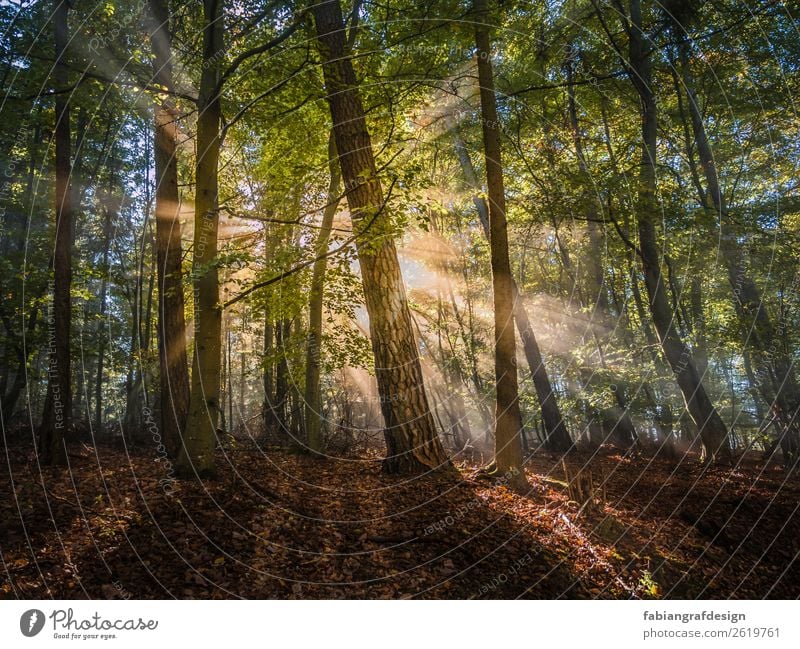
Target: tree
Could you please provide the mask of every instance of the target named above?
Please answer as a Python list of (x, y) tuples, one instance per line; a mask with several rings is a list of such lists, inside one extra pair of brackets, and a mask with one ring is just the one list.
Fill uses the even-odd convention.
[(754, 375), (763, 398), (770, 405), (782, 427), (781, 443), (787, 464), (792, 466), (800, 460), (800, 391), (793, 363), (782, 350), (777, 353), (770, 351), (770, 344), (776, 337), (772, 317), (757, 285), (748, 270), (738, 242), (740, 235), (734, 227), (701, 111), (690, 63), (691, 45), (684, 30), (693, 19), (693, 11), (672, 17), (681, 21), (672, 25), (679, 39), (677, 65), (685, 94), (695, 149), (706, 183), (704, 188), (696, 171), (693, 149), (686, 152), (698, 184), (698, 200), (720, 223), (720, 255), (725, 265), (734, 305), (739, 317), (744, 353), (748, 353), (756, 365)]
[(446, 467), (449, 463), (437, 434), (428, 402), (408, 305), (394, 242), (391, 219), (377, 170), (355, 75), (345, 39), (344, 22), (338, 0), (324, 0), (313, 6), (318, 41), (323, 63), (323, 72), (343, 181), (354, 229), (358, 236), (356, 242), (367, 309), (379, 392), (384, 419), (387, 453), (383, 468), (390, 473), (412, 473)]
[[(589, 243), (589, 259), (587, 264), (589, 284), (588, 298), (585, 305), (592, 312), (591, 335), (595, 340), (602, 369), (607, 369), (601, 341), (603, 327), (609, 328), (611, 322), (607, 289), (605, 278), (605, 269), (602, 264), (602, 251), (603, 235), (598, 214), (597, 200), (592, 196), (587, 201), (586, 218)], [(566, 51), (567, 109), (575, 154), (581, 179), (588, 184), (590, 176), (583, 145), (576, 102), (573, 75), (573, 66), (576, 53), (570, 45)], [(633, 446), (639, 441), (629, 411), (629, 405), (619, 381), (615, 379), (611, 389), (617, 406), (611, 409), (612, 416), (615, 420), (611, 431), (627, 446)]]
[(324, 208), (319, 232), (314, 248), (316, 259), (313, 268), (310, 290), (309, 311), (309, 327), (307, 339), (305, 398), (305, 429), (308, 447), (312, 452), (319, 453), (323, 450), (321, 431), (322, 420), (320, 386), (320, 376), (322, 329), (322, 321), (324, 298), (325, 275), (327, 267), (326, 253), (332, 229), (333, 221), (340, 199), (341, 183), (341, 172), (338, 165), (334, 133), (329, 136), (328, 161), (330, 172), (330, 182), (327, 194), (327, 202)]
[(488, 192), (491, 260), (493, 291), (496, 394), (494, 469), (498, 475), (509, 476), (509, 485), (520, 490), (527, 484), (522, 465), (522, 450), (521, 446), (522, 422), (519, 404), (514, 325), (514, 310), (515, 298), (508, 251), (508, 239), (499, 125), (496, 103), (488, 26), (489, 16), (485, 0), (475, 0), (474, 9), (476, 52), (480, 92), (482, 127)]
[(675, 315), (667, 297), (668, 287), (664, 281), (656, 231), (656, 219), (658, 212), (656, 165), (658, 123), (657, 106), (650, 59), (650, 45), (646, 42), (640, 0), (630, 0), (628, 17), (623, 20), (628, 38), (628, 75), (639, 97), (641, 121), (641, 159), (637, 190), (637, 209), (640, 259), (649, 301), (650, 311), (663, 353), (675, 375), (689, 412), (700, 433), (707, 459), (713, 461), (719, 452), (724, 458), (730, 458), (730, 449), (726, 442), (727, 428), (710, 399), (698, 373), (691, 350), (682, 339), (677, 329)]
[[(572, 441), (559, 408), (557, 397), (554, 391), (526, 308), (515, 279), (511, 276), (512, 295), (514, 300), (513, 313), (516, 327), (523, 344), (523, 348), (540, 406), (546, 435), (545, 445), (549, 450), (564, 453), (572, 447)], [(456, 150), (462, 170), (470, 187), (477, 190), (479, 186), (474, 168), (468, 151), (456, 128), (452, 131)], [(483, 196), (475, 195), (473, 199), (484, 234), (491, 241), (489, 209)]]
[(55, 247), (52, 259), (53, 277), (52, 313), (48, 314), (49, 341), (48, 384), (40, 429), (39, 446), (40, 461), (45, 464), (66, 464), (64, 436), (69, 430), (72, 404), (70, 336), (71, 332), (72, 232), (71, 175), (72, 169), (69, 95), (65, 93), (68, 82), (67, 46), (69, 41), (68, 26), (69, 3), (65, 0), (54, 0), (53, 26), (55, 37), (55, 67), (52, 75), (56, 93), (55, 106), (55, 174), (56, 178), (55, 201)]
[(176, 467), (180, 475), (206, 477), (215, 474), (214, 454), (217, 427), (220, 413), (220, 398), (222, 310), (219, 301), (219, 272), (217, 260), (219, 216), (218, 203), (218, 168), (221, 142), (220, 135), (221, 112), (220, 83), (221, 62), (224, 46), (223, 0), (203, 0), (203, 62), (199, 92), (196, 144), (194, 242), (194, 251), (192, 275), (195, 294), (195, 332), (189, 407), (181, 451), (178, 456)]
[(156, 189), (155, 202), (158, 293), (158, 335), (161, 423), (161, 434), (168, 452), (173, 456), (177, 456), (188, 412), (189, 400), (189, 380), (187, 359), (183, 285), (182, 280), (182, 251), (177, 159), (177, 112), (169, 95), (174, 89), (172, 74), (172, 52), (170, 22), (166, 0), (150, 0), (151, 17), (150, 36), (153, 53), (153, 80), (166, 92), (156, 100), (154, 108), (154, 146)]

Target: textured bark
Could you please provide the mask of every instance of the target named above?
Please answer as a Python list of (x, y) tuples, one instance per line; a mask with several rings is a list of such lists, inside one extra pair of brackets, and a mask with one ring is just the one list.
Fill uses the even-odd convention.
[(640, 0), (630, 0), (630, 21), (628, 25), (629, 53), (631, 71), (630, 78), (639, 95), (642, 124), (641, 164), (638, 185), (638, 220), (639, 242), (642, 266), (652, 319), (665, 357), (675, 375), (689, 412), (701, 435), (706, 458), (713, 461), (718, 453), (729, 460), (730, 449), (727, 443), (727, 429), (709, 397), (698, 373), (692, 353), (680, 336), (675, 325), (675, 316), (667, 296), (667, 289), (661, 269), (661, 258), (657, 241), (655, 221), (659, 212), (656, 194), (657, 108), (653, 87), (648, 44), (644, 42)]
[[(56, 228), (53, 267), (54, 274), (52, 312), (48, 316), (48, 384), (40, 430), (38, 451), (41, 462), (45, 464), (66, 464), (65, 435), (69, 428), (71, 411), (71, 376), (70, 359), (71, 303), (70, 291), (72, 275), (71, 260), (72, 234), (72, 213), (70, 180), (71, 170), (71, 159), (70, 108), (67, 94), (58, 93), (55, 100), (55, 169), (56, 177), (55, 198)], [(64, 0), (54, 0), (53, 26), (55, 33), (55, 52), (56, 62), (53, 72), (53, 78), (57, 91), (66, 88), (68, 81), (66, 55), (68, 40), (68, 3)]]
[[(160, 415), (162, 440), (171, 457), (177, 456), (188, 412), (190, 393), (186, 341), (185, 309), (182, 276), (182, 250), (177, 161), (177, 113), (170, 99), (165, 98), (155, 105), (154, 140), (156, 191), (155, 215), (156, 224), (158, 302), (158, 341), (160, 380)], [(150, 31), (151, 44), (154, 56), (154, 80), (161, 86), (169, 90), (173, 90), (171, 34), (166, 0), (150, 0), (152, 23)]]
[[(573, 444), (560, 411), (557, 399), (552, 387), (540, 350), (523, 301), (519, 295), (518, 288), (512, 274), (511, 280), (514, 303), (514, 321), (522, 341), (524, 353), (526, 358), (540, 405), (545, 433), (545, 447), (555, 452), (566, 452)], [(479, 183), (469, 154), (458, 132), (454, 128), (453, 133), (455, 148), (459, 158), (461, 167), (468, 184), (473, 189), (479, 189)], [(484, 198), (476, 194), (472, 197), (486, 238), (490, 239), (489, 209)]]
[(182, 446), (176, 465), (178, 473), (183, 477), (215, 475), (214, 453), (220, 410), (221, 308), (219, 301), (219, 278), (216, 264), (218, 241), (218, 164), (219, 160), (221, 108), (217, 86), (219, 78), (223, 47), (223, 0), (204, 0), (203, 63), (198, 103), (197, 145), (193, 277), (195, 296), (195, 336), (189, 408)]
[(450, 466), (437, 434), (428, 402), (409, 310), (393, 237), (392, 224), (385, 208), (384, 195), (377, 172), (370, 138), (351, 60), (348, 56), (342, 13), (338, 0), (325, 0), (313, 6), (318, 39), (323, 62), (323, 72), (341, 170), (354, 229), (358, 235), (357, 248), (367, 309), (382, 412), (384, 417), (387, 454), (383, 468), (390, 473), (408, 473)]
[(514, 310), (515, 298), (508, 251), (508, 237), (499, 126), (494, 88), (490, 41), (487, 23), (489, 19), (485, 0), (474, 0), (474, 13), (483, 138), (489, 207), (490, 242), (493, 289), (496, 393), (495, 440), (494, 459), (497, 473), (510, 478), (509, 482), (519, 488), (526, 484), (522, 463), (521, 433), (523, 428), (519, 404), (514, 327)]
[(341, 190), (341, 173), (338, 163), (334, 136), (332, 132), (329, 139), (328, 158), (330, 173), (330, 181), (327, 196), (327, 203), (324, 209), (321, 225), (315, 245), (315, 252), (317, 259), (313, 266), (309, 305), (309, 329), (307, 339), (305, 394), (305, 430), (308, 449), (319, 454), (322, 450), (322, 414), (320, 388), (321, 347), (325, 276), (327, 265), (327, 257), (321, 257), (327, 251), (334, 218), (339, 202), (339, 197)]

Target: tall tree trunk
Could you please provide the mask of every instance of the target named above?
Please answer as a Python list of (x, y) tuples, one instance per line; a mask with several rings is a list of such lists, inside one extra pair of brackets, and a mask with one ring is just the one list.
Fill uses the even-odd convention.
[(702, 279), (699, 273), (690, 279), (690, 307), (691, 319), (690, 324), (693, 335), (694, 343), (694, 350), (698, 371), (701, 377), (705, 377), (708, 367), (708, 347), (705, 332), (706, 326), (703, 311), (703, 296)]
[[(514, 321), (523, 345), (523, 349), (529, 368), (541, 410), (543, 423), (546, 432), (545, 441), (546, 448), (554, 452), (565, 452), (571, 448), (572, 441), (562, 416), (555, 393), (552, 388), (551, 382), (523, 301), (520, 296), (516, 282), (512, 274), (511, 279), (514, 301)], [(456, 128), (452, 132), (461, 168), (469, 186), (477, 191), (480, 186), (468, 151)], [(472, 199), (485, 235), (490, 241), (489, 209), (484, 198), (475, 194)]]
[[(227, 400), (228, 414), (226, 421), (221, 427), (224, 432), (231, 433), (234, 426), (234, 410), (233, 387), (232, 344), (232, 334), (230, 330), (230, 318), (226, 318), (226, 332), (225, 336), (226, 344), (224, 363), (224, 383), (226, 384), (225, 395)], [(224, 412), (224, 406), (221, 410)]]
[(335, 214), (338, 206), (341, 189), (341, 173), (338, 163), (333, 131), (329, 136), (328, 157), (330, 180), (321, 225), (314, 249), (317, 259), (313, 267), (310, 291), (309, 312), (309, 328), (307, 340), (305, 396), (305, 429), (308, 448), (313, 453), (322, 453), (322, 425), (320, 381), (321, 349), (325, 275), (327, 267), (327, 257), (321, 257), (327, 250)]
[(519, 489), (526, 485), (522, 462), (521, 434), (523, 428), (519, 404), (514, 325), (514, 306), (516, 299), (508, 251), (508, 237), (499, 126), (495, 96), (488, 22), (489, 18), (485, 0), (474, 0), (474, 13), (483, 138), (489, 207), (490, 243), (493, 291), (496, 389), (495, 446), (494, 462), (497, 474), (509, 477), (509, 483)]
[(66, 52), (68, 41), (68, 14), (69, 4), (64, 0), (54, 0), (53, 24), (55, 33), (55, 63), (53, 78), (57, 92), (55, 100), (55, 162), (56, 178), (55, 199), (56, 229), (53, 262), (54, 275), (52, 313), (48, 314), (48, 343), (49, 351), (48, 374), (48, 386), (44, 406), (39, 439), (39, 449), (40, 461), (45, 464), (66, 464), (64, 437), (69, 427), (71, 411), (71, 372), (70, 365), (71, 299), (70, 292), (72, 276), (71, 260), (72, 232), (72, 212), (70, 183), (71, 167), (71, 148), (69, 95), (63, 92), (68, 83)]
[(265, 362), (263, 370), (263, 379), (264, 399), (262, 413), (265, 433), (268, 434), (276, 429), (276, 419), (274, 397), (274, 367), (275, 365), (273, 360), (274, 350), (274, 346), (273, 341), (275, 328), (268, 304), (265, 311), (263, 350)]
[[(302, 443), (304, 408), (303, 394), (300, 389), (299, 382), (294, 376), (291, 376), (289, 395), (290, 397), (289, 426), (293, 443), (295, 447), (300, 447)], [(302, 318), (298, 317), (293, 320), (294, 339), (298, 341), (303, 340), (306, 336), (303, 326)]]
[(246, 355), (243, 348), (239, 356), (240, 365), (239, 370), (239, 417), (238, 419), (243, 432), (246, 431), (247, 418), (246, 417)]
[(288, 430), (288, 408), (290, 379), (289, 374), (289, 365), (287, 355), (287, 346), (290, 342), (291, 322), (290, 318), (282, 318), (276, 323), (275, 334), (275, 347), (278, 358), (276, 363), (275, 384), (275, 392), (273, 405), (276, 415), (276, 422), (280, 436), (285, 436)]
[(182, 445), (176, 466), (179, 475), (183, 477), (200, 476), (211, 476), (215, 474), (214, 453), (220, 409), (221, 309), (219, 302), (219, 276), (216, 264), (218, 241), (218, 165), (221, 140), (220, 135), (221, 107), (218, 87), (223, 49), (223, 0), (204, 0), (203, 61), (198, 103), (197, 145), (193, 277), (195, 296), (195, 336), (189, 407)]
[(389, 473), (411, 473), (451, 466), (438, 437), (427, 397), (403, 281), (395, 247), (392, 221), (386, 208), (384, 195), (378, 175), (357, 82), (345, 39), (344, 23), (339, 0), (324, 0), (313, 7), (327, 93), (341, 169), (354, 231), (358, 235), (357, 248), (366, 302), (387, 446), (384, 468)]
[[(720, 252), (726, 268), (735, 308), (739, 317), (744, 348), (750, 347), (751, 362), (755, 363), (755, 375), (761, 392), (781, 423), (788, 453), (787, 463), (793, 465), (800, 457), (800, 388), (791, 359), (785, 354), (770, 348), (776, 336), (771, 316), (758, 287), (747, 269), (745, 260), (737, 239), (737, 233), (731, 229), (727, 232), (721, 231), (732, 222), (719, 178), (716, 164), (700, 110), (690, 65), (689, 44), (685, 40), (679, 45), (680, 65), (695, 145), (706, 182), (707, 194), (701, 193), (701, 203), (706, 207), (712, 207), (720, 224)], [(707, 206), (706, 195), (711, 197), (711, 206)]]
[(105, 356), (107, 341), (105, 326), (106, 305), (109, 276), (109, 262), (112, 221), (117, 209), (116, 200), (112, 195), (113, 189), (113, 174), (110, 179), (105, 209), (105, 217), (103, 229), (103, 246), (102, 269), (103, 275), (101, 280), (98, 339), (98, 356), (94, 390), (95, 396), (95, 404), (94, 422), (95, 434), (101, 434), (103, 420), (103, 411), (102, 394)]
[[(177, 112), (168, 95), (154, 106), (154, 147), (156, 190), (155, 200), (158, 298), (158, 339), (161, 436), (170, 457), (177, 457), (181, 444), (181, 438), (188, 413), (190, 391), (186, 343), (185, 309), (182, 276), (182, 250), (177, 160)], [(171, 33), (167, 0), (150, 0), (152, 23), (150, 30), (151, 45), (154, 56), (154, 79), (167, 90), (173, 90)]]
[(676, 328), (675, 317), (667, 296), (667, 289), (661, 269), (661, 258), (658, 246), (655, 223), (659, 212), (657, 199), (656, 170), (657, 140), (657, 107), (654, 93), (649, 55), (650, 45), (644, 41), (640, 0), (630, 0), (630, 21), (627, 27), (629, 44), (630, 78), (639, 95), (642, 125), (641, 165), (638, 186), (638, 223), (640, 254), (652, 319), (665, 357), (675, 375), (689, 412), (699, 430), (707, 459), (713, 461), (718, 453), (729, 460), (730, 451), (727, 441), (727, 428), (711, 401), (697, 371), (692, 353), (681, 338)]
[[(8, 338), (8, 344), (12, 346), (15, 351), (18, 362), (18, 366), (11, 386), (7, 392), (0, 393), (0, 410), (6, 426), (14, 414), (16, 405), (23, 390), (28, 384), (28, 358), (25, 353), (26, 349), (22, 343), (22, 337), (13, 330), (10, 321), (0, 307), (0, 313)], [(38, 304), (35, 304), (29, 315), (27, 326), (23, 331), (32, 332), (36, 330), (40, 312)], [(38, 376), (38, 367), (36, 372)]]

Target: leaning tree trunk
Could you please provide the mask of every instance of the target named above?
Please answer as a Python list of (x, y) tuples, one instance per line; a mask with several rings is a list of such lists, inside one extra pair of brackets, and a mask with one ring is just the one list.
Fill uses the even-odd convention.
[[(739, 319), (744, 346), (750, 348), (751, 358), (755, 363), (755, 376), (761, 393), (781, 423), (784, 450), (788, 451), (787, 464), (792, 465), (797, 462), (800, 451), (800, 423), (797, 419), (800, 408), (800, 388), (791, 359), (781, 352), (775, 352), (771, 346), (776, 337), (772, 319), (758, 287), (749, 273), (735, 232), (721, 232), (719, 237), (721, 256), (725, 264), (734, 304)], [(680, 43), (680, 64), (695, 145), (706, 182), (707, 195), (711, 197), (712, 205), (720, 224), (720, 229), (730, 223), (729, 212), (697, 98), (690, 66), (688, 42)], [(700, 201), (707, 208), (706, 192), (701, 192)]]
[(682, 339), (675, 325), (675, 316), (667, 297), (667, 288), (660, 268), (661, 260), (657, 241), (655, 221), (658, 210), (656, 176), (657, 134), (657, 107), (654, 93), (648, 44), (644, 41), (640, 0), (630, 0), (630, 23), (628, 27), (630, 67), (630, 78), (639, 95), (642, 125), (641, 165), (638, 186), (638, 226), (641, 261), (652, 319), (665, 357), (675, 375), (689, 412), (700, 432), (706, 458), (713, 461), (718, 453), (729, 459), (731, 450), (727, 444), (727, 428), (710, 399), (698, 373), (692, 353)]
[(223, 48), (223, 0), (204, 0), (203, 68), (198, 99), (197, 149), (194, 236), (193, 280), (195, 295), (195, 337), (189, 406), (182, 447), (176, 465), (177, 473), (183, 477), (215, 475), (214, 457), (217, 424), (220, 414), (221, 313), (219, 301), (219, 279), (217, 266), (218, 204), (218, 164), (219, 160), (221, 108), (218, 85)]
[(341, 170), (355, 234), (370, 328), (382, 412), (384, 417), (387, 454), (383, 469), (391, 473), (409, 473), (449, 466), (449, 462), (437, 434), (433, 417), (430, 411), (403, 281), (395, 247), (393, 226), (379, 178), (352, 62), (348, 55), (342, 14), (339, 0), (324, 0), (313, 7), (319, 46), (323, 61), (323, 72)]
[[(545, 448), (555, 452), (566, 452), (572, 447), (572, 441), (560, 411), (556, 396), (551, 384), (528, 314), (512, 274), (511, 279), (514, 302), (514, 320), (523, 344), (523, 349), (529, 368), (541, 410), (543, 423), (545, 430)], [(461, 167), (468, 184), (473, 189), (477, 190), (479, 185), (473, 164), (468, 151), (455, 127), (452, 132)], [(490, 240), (489, 209), (484, 198), (474, 194), (473, 199), (485, 237)]]
[(69, 96), (63, 92), (68, 82), (65, 56), (68, 42), (68, 3), (64, 0), (54, 0), (55, 62), (53, 78), (58, 93), (55, 97), (55, 171), (56, 175), (55, 200), (56, 223), (55, 248), (52, 262), (54, 271), (52, 313), (48, 313), (48, 384), (41, 424), (38, 449), (41, 462), (45, 464), (66, 464), (64, 436), (69, 426), (71, 411), (71, 378), (70, 359), (71, 301), (70, 293), (72, 276), (71, 261), (72, 229), (72, 213), (70, 179), (71, 171), (71, 145)]
[(494, 462), (497, 474), (509, 477), (509, 483), (518, 488), (526, 486), (522, 462), (521, 434), (523, 428), (519, 404), (514, 325), (514, 310), (515, 298), (508, 251), (508, 238), (499, 127), (491, 61), (491, 49), (487, 23), (488, 13), (485, 0), (474, 0), (476, 46), (489, 209), (491, 263), (493, 284), (496, 397), (495, 448)]
[[(186, 334), (182, 272), (182, 251), (177, 161), (177, 112), (167, 96), (155, 105), (154, 138), (156, 188), (156, 201), (155, 205), (158, 291), (158, 345), (159, 355), (161, 435), (168, 453), (173, 457), (177, 456), (188, 412), (190, 394), (186, 342)], [(171, 36), (166, 0), (150, 0), (153, 21), (150, 34), (152, 48), (154, 55), (154, 80), (170, 92), (173, 88)]]
[(334, 136), (332, 132), (329, 138), (328, 157), (330, 172), (330, 181), (320, 229), (314, 249), (317, 257), (313, 267), (309, 303), (309, 328), (307, 340), (305, 397), (305, 429), (308, 448), (315, 453), (322, 453), (322, 415), (320, 387), (321, 346), (325, 275), (327, 267), (327, 259), (324, 255), (327, 250), (334, 218), (339, 202), (339, 196), (341, 189), (341, 172), (336, 159), (337, 155)]

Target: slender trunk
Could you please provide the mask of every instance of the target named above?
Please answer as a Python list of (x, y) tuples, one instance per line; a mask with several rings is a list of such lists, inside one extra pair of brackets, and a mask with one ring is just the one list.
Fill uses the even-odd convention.
[[(9, 343), (14, 347), (18, 361), (18, 366), (11, 386), (7, 393), (3, 392), (0, 407), (6, 426), (13, 415), (19, 398), (23, 390), (28, 384), (28, 359), (25, 354), (25, 349), (20, 338), (14, 334), (13, 330), (8, 327), (8, 323), (4, 317), (4, 324), (7, 328), (7, 333), (10, 339)], [(35, 331), (39, 317), (39, 308), (36, 304), (29, 314), (27, 326), (25, 331), (30, 332)]]
[[(737, 232), (732, 231), (722, 232), (719, 238), (722, 258), (726, 266), (728, 280), (732, 290), (733, 301), (739, 318), (744, 347), (750, 347), (751, 361), (755, 363), (755, 374), (760, 390), (782, 424), (789, 454), (788, 463), (794, 463), (800, 454), (800, 423), (797, 419), (800, 408), (800, 389), (791, 359), (780, 351), (776, 351), (773, 342), (777, 338), (773, 320), (756, 284), (746, 267), (746, 263), (737, 239)], [(716, 165), (700, 110), (690, 66), (688, 42), (684, 41), (679, 47), (682, 78), (697, 152), (706, 182), (706, 188), (721, 229), (731, 223), (729, 212), (721, 186)]]
[(341, 172), (336, 159), (337, 155), (334, 134), (330, 133), (328, 151), (328, 160), (330, 172), (330, 181), (320, 229), (314, 249), (317, 259), (313, 267), (310, 291), (309, 312), (309, 328), (307, 340), (305, 398), (305, 429), (308, 448), (311, 452), (318, 453), (322, 452), (322, 425), (320, 381), (321, 349), (325, 275), (327, 267), (327, 257), (320, 258), (327, 250), (335, 214), (338, 206), (341, 189)]
[[(546, 432), (545, 447), (554, 452), (565, 452), (571, 448), (572, 441), (560, 411), (557, 399), (554, 391), (523, 301), (519, 294), (516, 282), (511, 275), (512, 292), (514, 301), (513, 312), (515, 325), (522, 341), (524, 353), (527, 361), (541, 410), (543, 423)], [(469, 186), (477, 191), (479, 185), (472, 161), (467, 150), (456, 129), (452, 130), (454, 141), (462, 170)], [(484, 198), (476, 194), (472, 197), (486, 238), (490, 240), (490, 228), (489, 209)]]
[[(607, 290), (605, 284), (605, 273), (602, 265), (603, 233), (602, 228), (599, 222), (597, 205), (593, 198), (587, 197), (586, 219), (590, 250), (590, 254), (588, 262), (589, 272), (588, 280), (591, 288), (590, 296), (593, 300), (593, 315), (598, 316), (603, 324), (609, 318), (609, 304)], [(567, 53), (566, 67), (568, 110), (570, 126), (581, 178), (588, 186), (591, 182), (591, 177), (583, 148), (583, 139), (581, 135), (573, 78), (573, 58), (577, 53), (570, 47)]]
[(221, 308), (219, 301), (219, 278), (217, 265), (218, 233), (218, 169), (220, 146), (221, 105), (218, 87), (223, 49), (223, 0), (204, 0), (203, 63), (198, 102), (197, 145), (193, 274), (193, 284), (195, 295), (195, 336), (189, 406), (182, 445), (176, 465), (178, 473), (183, 477), (215, 475), (214, 453), (217, 427), (220, 412)]
[[(464, 344), (469, 366), (469, 377), (474, 389), (477, 408), (484, 428), (489, 430), (492, 413), (484, 398), (484, 385), (481, 379), (478, 364), (477, 345), (472, 314), (472, 303), (469, 294), (469, 284), (467, 283), (466, 292), (464, 297), (466, 302), (468, 322), (466, 322), (458, 306), (452, 285), (449, 281), (447, 285), (449, 301), (459, 328), (459, 333)], [(468, 283), (467, 273), (463, 270), (462, 275)]]
[(475, 0), (473, 7), (475, 15), (475, 31), (481, 110), (489, 209), (490, 242), (493, 289), (496, 391), (495, 444), (494, 460), (498, 474), (512, 476), (508, 482), (518, 488), (525, 487), (526, 481), (522, 466), (522, 452), (520, 435), (523, 428), (519, 404), (514, 323), (514, 305), (518, 301), (510, 267), (503, 172), (501, 157), (500, 135), (491, 58), (491, 50), (488, 26), (488, 12), (485, 0)]
[(245, 397), (246, 391), (246, 355), (244, 351), (240, 351), (239, 396), (239, 422), (243, 431), (246, 431), (246, 401)]
[(264, 423), (265, 433), (268, 433), (275, 428), (274, 383), (274, 364), (273, 359), (274, 349), (273, 345), (274, 329), (274, 325), (268, 305), (265, 310), (265, 315), (263, 349), (264, 362), (263, 373), (263, 379), (264, 399), (262, 413)]
[(278, 321), (275, 331), (275, 344), (278, 360), (276, 364), (275, 391), (273, 406), (276, 412), (276, 420), (282, 435), (288, 431), (288, 419), (289, 379), (289, 368), (287, 356), (287, 347), (289, 343), (291, 330), (291, 320), (286, 317)]
[(690, 308), (691, 314), (690, 323), (690, 327), (693, 334), (694, 344), (694, 350), (698, 371), (702, 377), (705, 377), (708, 369), (708, 356), (707, 341), (705, 335), (705, 321), (703, 312), (702, 287), (702, 279), (698, 273), (690, 281)]
[(66, 463), (66, 452), (64, 436), (69, 429), (71, 410), (71, 374), (70, 361), (71, 301), (70, 292), (72, 276), (71, 259), (72, 231), (72, 213), (70, 179), (71, 170), (70, 109), (67, 95), (63, 93), (68, 83), (66, 52), (68, 41), (68, 14), (69, 4), (64, 0), (54, 0), (53, 24), (55, 33), (55, 52), (56, 62), (53, 72), (53, 79), (58, 92), (55, 99), (55, 161), (56, 179), (55, 198), (56, 228), (53, 267), (54, 274), (52, 310), (48, 315), (48, 384), (40, 431), (38, 452), (42, 463), (59, 465)]
[[(154, 105), (154, 150), (156, 189), (155, 200), (158, 301), (158, 333), (160, 412), (161, 433), (164, 445), (171, 457), (177, 457), (188, 412), (190, 390), (186, 344), (186, 331), (182, 268), (182, 250), (177, 160), (177, 111), (169, 98)], [(173, 90), (171, 34), (168, 9), (166, 0), (150, 0), (152, 19), (150, 30), (151, 47), (154, 55), (154, 79), (167, 90)]]
[(230, 329), (230, 321), (228, 320), (226, 328), (226, 341), (225, 372), (227, 388), (226, 389), (226, 394), (228, 409), (228, 415), (226, 425), (222, 425), (222, 430), (231, 434), (234, 424), (234, 412), (232, 362), (232, 337)]
[[(300, 446), (304, 426), (303, 422), (304, 408), (303, 395), (300, 389), (299, 383), (296, 377), (290, 377), (290, 403), (289, 422), (292, 440), (295, 447)], [(303, 327), (302, 319), (298, 317), (294, 319), (294, 339), (300, 341), (306, 337)]]
[(628, 28), (631, 80), (639, 95), (642, 124), (641, 166), (638, 187), (638, 225), (641, 260), (651, 315), (665, 357), (675, 375), (689, 412), (699, 430), (707, 459), (713, 461), (718, 453), (727, 459), (731, 457), (727, 443), (727, 429), (709, 397), (698, 373), (692, 353), (681, 338), (675, 326), (675, 316), (667, 298), (667, 287), (664, 281), (655, 225), (658, 213), (656, 177), (657, 133), (657, 109), (653, 86), (648, 44), (644, 41), (640, 0), (630, 0), (630, 23)]
[[(0, 388), (0, 404), (5, 401), (5, 394), (6, 396), (11, 364), (11, 356), (10, 343), (8, 343), (3, 346), (2, 362), (2, 368), (0, 368)], [(2, 414), (1, 409), (0, 414)]]
[(102, 269), (103, 275), (101, 279), (98, 338), (98, 354), (96, 378), (94, 387), (95, 397), (95, 407), (94, 426), (96, 435), (101, 432), (103, 420), (102, 414), (103, 410), (102, 397), (103, 380), (105, 353), (107, 342), (105, 325), (106, 305), (108, 284), (110, 245), (110, 240), (113, 216), (116, 211), (116, 205), (111, 194), (113, 190), (113, 179), (109, 184), (109, 193), (107, 197), (108, 204), (105, 209), (105, 219), (103, 231), (104, 242), (103, 247)]
[(359, 234), (357, 248), (369, 320), (379, 393), (384, 420), (387, 451), (384, 468), (389, 473), (411, 473), (449, 466), (449, 462), (437, 434), (427, 397), (402, 276), (394, 242), (394, 230), (378, 175), (357, 82), (345, 39), (344, 24), (339, 0), (324, 0), (313, 7), (319, 46), (323, 61), (323, 71), (341, 170), (355, 233)]

